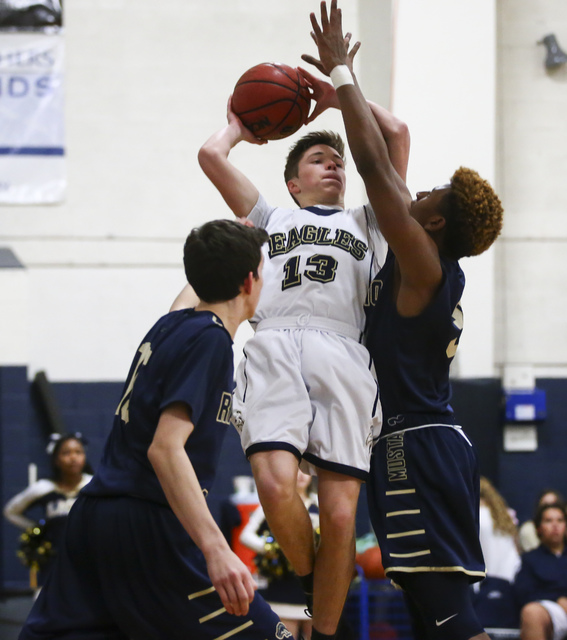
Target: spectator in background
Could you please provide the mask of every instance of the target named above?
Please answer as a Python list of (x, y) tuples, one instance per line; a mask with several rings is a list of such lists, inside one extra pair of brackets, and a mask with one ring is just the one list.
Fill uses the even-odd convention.
[(566, 514), (564, 505), (560, 503), (542, 505), (535, 514), (534, 522), (540, 541), (540, 545), (522, 556), (521, 568), (515, 579), (514, 586), (518, 603), (521, 608), (521, 640), (561, 640), (567, 636), (567, 552), (565, 546), (566, 522)]
[[(53, 434), (47, 449), (50, 459), (52, 472), (51, 478), (38, 480), (13, 497), (4, 507), (4, 516), (13, 524), (21, 529), (26, 530), (40, 523), (44, 527), (42, 542), (49, 542), (55, 554), (61, 541), (67, 516), (80, 491), (92, 478), (92, 470), (87, 461), (85, 450), (86, 441), (80, 433), (63, 435)], [(40, 567), (39, 584), (43, 584), (51, 563), (48, 557), (45, 564)], [(37, 520), (30, 518), (27, 513), (38, 507), (42, 513), (41, 517)]]
[(519, 613), (512, 590), (512, 583), (521, 563), (519, 552), (517, 546), (517, 527), (514, 519), (515, 515), (499, 492), (487, 478), (480, 477), (480, 529), (479, 534), (481, 546), (485, 561), (487, 578), (480, 583), (474, 584), (474, 607), (484, 627), (517, 628), (519, 619)]
[[(539, 547), (540, 541), (533, 520), (528, 520), (522, 524), (519, 530), (519, 546), (521, 552), (526, 552)], [(536, 504), (535, 511), (542, 505), (547, 504), (559, 503), (565, 506), (565, 502), (561, 492), (548, 488), (541, 491), (538, 497)]]

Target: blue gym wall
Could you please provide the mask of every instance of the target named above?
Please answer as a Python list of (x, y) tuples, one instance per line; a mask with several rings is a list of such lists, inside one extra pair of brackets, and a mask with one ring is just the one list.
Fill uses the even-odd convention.
[[(503, 453), (502, 448), (501, 403), (502, 393), (499, 379), (454, 381), (454, 407), (460, 422), (477, 446), (482, 473), (494, 481), (522, 521), (529, 518), (538, 492), (543, 487), (552, 486), (567, 493), (567, 466), (564, 461), (567, 450), (567, 431), (563, 418), (567, 413), (567, 379), (537, 380), (537, 386), (547, 392), (548, 418), (539, 427), (539, 449), (532, 453)], [(2, 504), (27, 485), (27, 468), (30, 461), (38, 464), (38, 478), (49, 476), (49, 460), (45, 451), (48, 429), (24, 367), (0, 367), (0, 499)], [(88, 459), (96, 469), (122, 388), (122, 383), (52, 383), (52, 389), (67, 431), (80, 431), (88, 440)], [(219, 521), (222, 505), (232, 491), (232, 478), (236, 475), (250, 475), (249, 465), (241, 451), (236, 431), (229, 428), (223, 448), (215, 487), (209, 496), (209, 504), (214, 515)], [(0, 530), (0, 591), (15, 591), (28, 588), (28, 574), (15, 555), (20, 531), (2, 519)], [(358, 536), (369, 531), (369, 524), (363, 488), (357, 520)]]

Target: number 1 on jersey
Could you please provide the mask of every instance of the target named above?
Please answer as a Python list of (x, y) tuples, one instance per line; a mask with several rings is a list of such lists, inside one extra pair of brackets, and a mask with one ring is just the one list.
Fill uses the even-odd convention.
[(141, 345), (138, 351), (141, 354), (130, 380), (127, 388), (116, 410), (115, 415), (120, 415), (123, 422), (128, 423), (129, 421), (129, 408), (130, 398), (139, 370), (141, 366), (147, 364), (150, 357), (152, 355), (151, 344), (148, 342)]
[(282, 282), (282, 290), (300, 285), (301, 283), (301, 276), (299, 273), (299, 268), (300, 256), (296, 256), (289, 259), (285, 264), (283, 268), (285, 276)]

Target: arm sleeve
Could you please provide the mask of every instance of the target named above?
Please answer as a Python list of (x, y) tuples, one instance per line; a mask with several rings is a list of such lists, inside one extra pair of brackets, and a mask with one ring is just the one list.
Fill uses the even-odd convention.
[(265, 228), (271, 215), (276, 208), (269, 205), (261, 194), (259, 194), (258, 200), (247, 218), (258, 228)]
[(24, 530), (34, 525), (34, 521), (24, 516), (24, 512), (34, 504), (39, 498), (53, 490), (53, 483), (46, 480), (40, 480), (14, 496), (4, 507), (3, 513), (7, 520), (16, 526)]
[(240, 535), (240, 542), (247, 547), (251, 549), (258, 554), (263, 555), (265, 554), (265, 541), (259, 534), (259, 529), (262, 523), (265, 519), (265, 515), (261, 506), (259, 506), (250, 516), (249, 520), (243, 529)]
[(362, 208), (366, 217), (368, 231), (367, 232), (369, 246), (374, 255), (375, 262), (378, 269), (382, 268), (385, 262), (388, 251), (388, 245), (379, 227), (374, 210), (370, 203), (368, 203)]

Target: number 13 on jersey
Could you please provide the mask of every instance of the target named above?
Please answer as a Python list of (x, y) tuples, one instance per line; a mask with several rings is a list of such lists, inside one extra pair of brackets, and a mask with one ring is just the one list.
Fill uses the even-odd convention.
[(282, 282), (282, 290), (301, 285), (303, 277), (316, 282), (326, 283), (334, 280), (336, 276), (336, 270), (338, 266), (338, 261), (332, 256), (320, 254), (316, 254), (306, 259), (306, 268), (301, 274), (301, 256), (295, 256), (289, 259), (283, 267), (284, 275)]

